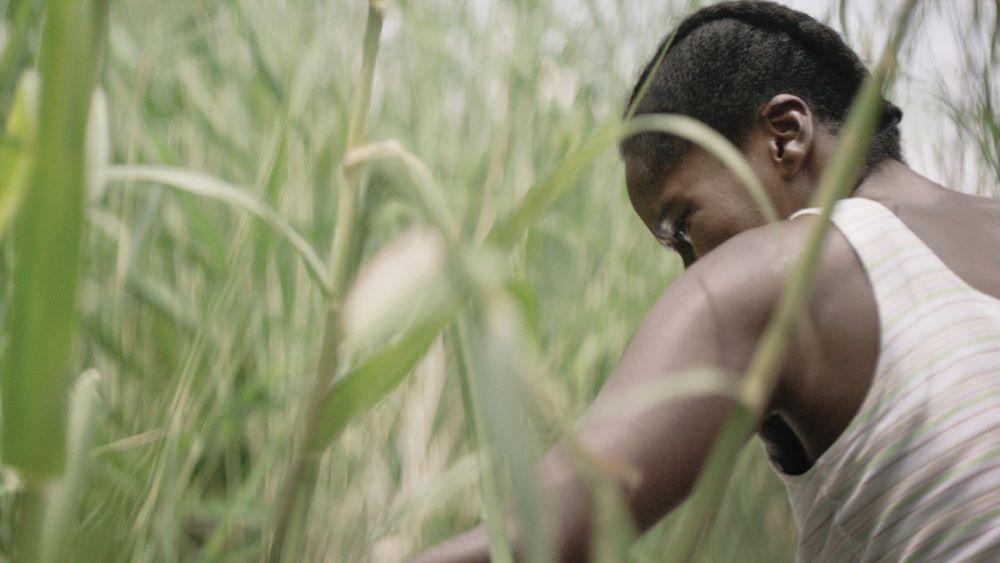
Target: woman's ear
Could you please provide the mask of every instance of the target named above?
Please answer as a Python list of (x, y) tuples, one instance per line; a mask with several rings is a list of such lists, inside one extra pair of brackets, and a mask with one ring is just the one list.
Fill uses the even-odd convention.
[(768, 141), (768, 150), (771, 161), (779, 170), (782, 176), (788, 179), (796, 175), (805, 164), (814, 143), (814, 126), (812, 113), (808, 105), (799, 97), (785, 93), (774, 96), (766, 103), (760, 113), (760, 121)]

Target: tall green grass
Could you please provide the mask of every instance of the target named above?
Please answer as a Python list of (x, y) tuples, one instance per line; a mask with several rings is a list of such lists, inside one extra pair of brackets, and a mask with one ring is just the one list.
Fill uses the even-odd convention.
[[(106, 3), (50, 2), (46, 5), (37, 76), (26, 74), (11, 114), (9, 147), (5, 147), (2, 193), (4, 219), (15, 213), (11, 305), (6, 320), (6, 338), (0, 369), (3, 422), (1, 445), (4, 465), (15, 471), (21, 487), (14, 523), (14, 558), (25, 561), (55, 561), (65, 540), (64, 530), (82, 484), (80, 478), (89, 451), (88, 413), (92, 392), (81, 388), (77, 415), (66, 417), (72, 369), (71, 360), (75, 341), (78, 289), (82, 260), (83, 207), (88, 167), (100, 167), (100, 162), (86, 162), (88, 114), (107, 7)], [(70, 452), (71, 477), (61, 480), (67, 465), (67, 422), (77, 426)]]
[[(75, 237), (87, 257), (78, 291), (78, 313), (54, 316), (78, 342), (73, 356), (65, 356), (61, 382), (46, 388), (63, 405), (71, 395), (69, 448), (54, 436), (30, 451), (69, 457), (62, 481), (68, 485), (49, 502), (44, 556), (85, 561), (253, 561), (270, 551), (272, 560), (394, 561), (487, 517), (494, 525), (494, 554), (503, 557), (503, 498), (529, 522), (540, 515), (529, 470), (538, 452), (570, 426), (610, 372), (637, 321), (679, 269), (678, 261), (658, 248), (631, 213), (612, 146), (622, 131), (616, 117), (640, 59), (684, 7), (590, 2), (542, 4), (420, 2), (354, 3), (327, 2), (159, 3), (129, 0), (113, 4), (98, 81), (107, 95), (111, 167), (95, 177), (108, 185), (70, 203), (86, 219)], [(794, 527), (779, 484), (753, 446), (733, 461), (735, 478), (698, 557), (704, 560), (790, 560), (794, 544)], [(599, 540), (608, 559), (660, 560), (679, 521), (693, 521), (683, 510), (634, 544), (613, 495), (601, 494)], [(34, 63), (39, 30), (28, 3), (0, 2), (5, 13), (2, 78), (9, 81)], [(13, 323), (20, 303), (18, 230), (30, 224), (30, 184), (3, 241), (0, 316)], [(28, 542), (13, 527), (34, 486), (6, 470), (0, 482), (0, 559), (16, 557)], [(27, 105), (15, 103), (15, 82), (0, 84), (5, 120), (0, 159), (19, 158)], [(544, 535), (526, 538), (532, 558), (545, 559)], [(86, 376), (69, 396), (69, 376), (94, 366), (102, 376)], [(6, 370), (3, 385), (5, 435), (25, 427), (8, 422)], [(7, 353), (21, 344), (6, 330), (0, 344)], [(643, 126), (678, 128), (685, 124), (652, 119)], [(5, 443), (1, 451), (6, 467), (18, 467)], [(78, 105), (72, 119), (84, 118), (87, 104)], [(19, 175), (4, 165), (0, 181)]]

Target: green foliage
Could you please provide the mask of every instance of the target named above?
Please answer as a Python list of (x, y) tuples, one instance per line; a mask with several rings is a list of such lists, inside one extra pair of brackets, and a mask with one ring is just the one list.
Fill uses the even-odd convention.
[[(396, 560), (480, 520), (484, 508), (495, 532), (502, 532), (504, 497), (530, 522), (541, 516), (529, 469), (543, 446), (569, 427), (609, 374), (642, 314), (680, 269), (676, 258), (661, 251), (631, 214), (613, 144), (622, 133), (620, 105), (636, 69), (634, 36), (653, 46), (680, 6), (625, 3), (610, 12), (604, 3), (517, 5), (509, 3), (389, 2), (377, 34), (362, 2), (184, 2), (172, 4), (124, 0), (112, 11), (100, 81), (107, 97), (108, 127), (92, 116), (87, 151), (81, 150), (89, 88), (65, 88), (75, 109), (41, 103), (37, 151), (30, 152), (30, 96), (0, 90), (6, 129), (0, 141), (0, 216), (14, 216), (0, 258), (7, 325), (23, 326), (26, 311), (63, 301), (59, 314), (44, 314), (45, 337), (26, 340), (10, 329), (0, 344), (10, 354), (25, 341), (39, 348), (30, 358), (61, 366), (43, 383), (31, 382), (43, 399), (6, 408), (19, 394), (14, 371), (3, 370), (4, 431), (19, 436), (45, 408), (65, 410), (69, 375), (96, 366), (102, 378), (82, 377), (70, 410), (68, 450), (59, 434), (68, 425), (64, 412), (48, 415), (50, 436), (3, 448), (4, 464), (35, 464), (54, 475), (66, 454), (66, 470), (46, 516), (45, 556), (86, 561), (255, 561), (266, 551), (282, 518), (276, 504), (288, 502), (286, 560)], [(780, 487), (757, 449), (738, 457), (734, 482), (700, 555), (705, 560), (790, 560), (796, 534)], [(447, 257), (430, 286), (415, 285), (419, 254), (403, 254), (392, 276), (358, 276), (405, 232), (426, 227), (440, 234)], [(390, 308), (384, 334), (353, 340), (345, 310), (355, 292), (375, 283), (386, 296), (419, 287), (418, 306)], [(1, 78), (15, 78), (33, 58), (32, 2), (1, 3), (8, 11)], [(0, 559), (13, 555), (12, 506), (41, 513), (46, 498), (3, 475), (0, 491)], [(613, 560), (633, 539), (616, 497), (598, 483), (600, 553)], [(629, 552), (633, 561), (659, 560), (683, 512), (638, 541)], [(651, 390), (641, 400), (701, 392), (733, 392), (730, 378), (695, 373), (686, 388)], [(680, 119), (662, 116), (634, 120), (629, 126), (669, 131), (714, 145), (710, 133)], [(66, 163), (33, 171), (74, 189), (70, 199), (35, 190), (42, 180), (23, 173), (32, 154), (41, 162)], [(23, 256), (44, 257), (59, 271), (21, 281)], [(48, 142), (59, 114), (75, 145), (70, 155)], [(46, 229), (38, 209), (75, 214)], [(741, 177), (747, 177), (730, 150), (717, 155)], [(534, 558), (545, 557), (544, 535), (529, 540)], [(20, 214), (12, 214), (18, 184), (25, 186)], [(113, 189), (83, 191), (84, 177)], [(505, 552), (503, 533), (494, 533), (494, 554)], [(88, 258), (78, 280), (80, 241)]]
[(451, 316), (451, 310), (447, 309), (409, 329), (406, 335), (359, 364), (332, 385), (327, 392), (322, 409), (321, 428), (311, 448), (316, 451), (322, 451), (338, 436), (352, 419), (364, 414), (396, 388), (424, 356)]
[[(16, 260), (13, 302), (3, 374), (4, 462), (19, 469), (27, 480), (45, 479), (61, 472), (65, 457), (66, 397), (76, 311), (77, 282), (81, 259), (81, 234), (83, 226), (84, 172), (84, 140), (95, 61), (91, 26), (75, 24), (93, 17), (84, 7), (74, 3), (53, 4), (46, 13), (45, 42), (41, 53), (39, 107), (37, 140), (33, 144), (30, 133), (30, 88), (22, 89), (23, 98), (12, 123), (24, 132), (25, 154), (31, 170), (23, 187), (15, 171), (5, 192), (23, 200), (16, 237)], [(39, 440), (50, 447), (36, 447)]]
[(107, 180), (114, 182), (151, 182), (170, 187), (206, 200), (212, 200), (222, 202), (235, 209), (248, 213), (266, 224), (299, 255), (318, 288), (326, 294), (331, 293), (325, 278), (325, 266), (307, 241), (279, 215), (252, 195), (241, 189), (214, 178), (191, 171), (152, 166), (132, 166), (108, 169)]
[[(68, 2), (52, 2), (47, 5), (39, 64), (39, 82), (37, 104), (31, 74), (24, 78), (9, 121), (8, 138), (17, 145), (5, 149), (0, 161), (6, 168), (0, 178), (0, 226), (20, 203), (14, 242), (15, 252), (12, 305), (6, 329), (8, 339), (0, 366), (3, 420), (2, 447), (4, 464), (16, 470), (23, 484), (22, 504), (15, 525), (16, 557), (24, 561), (49, 560), (42, 543), (50, 482), (63, 472), (66, 457), (67, 401), (76, 323), (78, 283), (82, 260), (83, 204), (85, 196), (85, 139), (96, 64), (98, 28), (105, 6)], [(58, 536), (46, 545), (60, 545)]]
[(0, 144), (0, 238), (2, 238), (7, 224), (18, 205), (32, 169), (36, 138), (37, 116), (38, 78), (34, 72), (26, 72), (21, 78), (7, 123), (7, 130)]

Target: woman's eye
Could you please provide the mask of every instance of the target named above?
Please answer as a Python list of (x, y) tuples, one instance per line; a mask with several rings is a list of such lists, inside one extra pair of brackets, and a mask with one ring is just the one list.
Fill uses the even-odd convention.
[(676, 243), (681, 243), (691, 245), (692, 242), (688, 232), (688, 222), (689, 210), (686, 210), (673, 224), (671, 228), (672, 238)]
[(689, 242), (689, 239), (685, 229), (684, 225), (679, 223), (675, 223), (672, 230), (673, 239), (677, 242)]
[(664, 246), (678, 250), (684, 247), (692, 247), (692, 242), (688, 232), (689, 229), (688, 220), (690, 213), (690, 209), (685, 209), (679, 216), (672, 220), (668, 217), (663, 217), (655, 234), (658, 241)]

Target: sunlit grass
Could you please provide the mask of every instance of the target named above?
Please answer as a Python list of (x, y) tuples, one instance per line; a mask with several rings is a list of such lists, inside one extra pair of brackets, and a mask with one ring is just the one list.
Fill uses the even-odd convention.
[[(168, 11), (156, 2), (124, 1), (113, 6), (100, 82), (107, 94), (112, 166), (107, 190), (96, 190), (86, 205), (82, 240), (87, 258), (70, 375), (95, 366), (101, 374), (92, 408), (95, 435), (88, 473), (68, 466), (84, 493), (63, 530), (78, 561), (254, 561), (268, 549), (287, 490), (305, 491), (312, 508), (292, 519), (288, 559), (393, 561), (481, 520), (509, 495), (527, 517), (538, 516), (524, 474), (538, 450), (568, 428), (614, 366), (639, 317), (679, 271), (678, 261), (658, 248), (630, 211), (613, 145), (620, 106), (638, 65), (635, 41), (621, 41), (621, 28), (652, 46), (680, 8), (606, 10), (601, 3), (516, 7), (505, 3), (389, 2), (373, 77), (368, 126), (349, 134), (357, 92), (367, 14), (364, 3), (314, 2), (178, 3)], [(337, 369), (318, 369), (327, 305), (347, 295), (354, 273), (400, 240), (435, 231), (449, 254), (436, 271), (438, 296), (422, 285), (395, 318), (371, 320), (341, 350)], [(755, 446), (739, 457), (733, 484), (699, 556), (707, 560), (790, 560), (795, 528), (780, 487)], [(11, 39), (39, 34), (25, 4), (0, 2), (7, 15), (2, 78), (17, 76), (33, 61)], [(7, 472), (0, 483), (0, 559), (14, 554), (14, 509), (25, 490)], [(284, 486), (296, 456), (293, 446), (313, 423), (314, 478)], [(681, 513), (642, 538), (630, 551), (634, 560), (660, 560)], [(395, 255), (385, 291), (410, 291), (413, 251)], [(630, 540), (609, 500), (601, 541), (614, 554)], [(3, 239), (1, 316), (10, 316), (13, 245)], [(334, 231), (345, 226), (342, 194), (349, 185), (359, 196), (341, 250), (334, 250)], [(969, 131), (989, 142), (996, 125), (983, 118)], [(74, 423), (70, 443), (87, 444), (87, 423)], [(8, 151), (16, 120), (8, 120), (0, 151)], [(5, 104), (14, 99), (14, 82), (2, 85)], [(320, 405), (316, 422), (303, 412), (310, 402)]]

